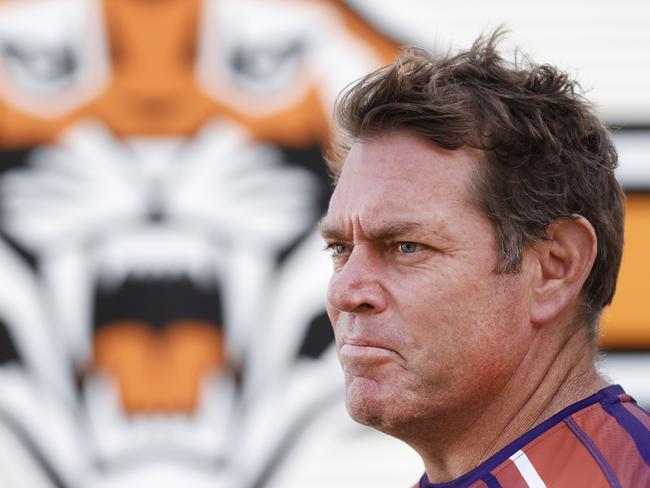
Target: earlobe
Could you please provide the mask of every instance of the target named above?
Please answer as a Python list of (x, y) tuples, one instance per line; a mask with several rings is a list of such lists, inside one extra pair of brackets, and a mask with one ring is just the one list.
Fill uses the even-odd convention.
[(547, 233), (548, 239), (537, 242), (531, 247), (539, 264), (533, 284), (530, 313), (531, 321), (539, 326), (551, 322), (562, 312), (576, 303), (583, 285), (590, 273), (596, 256), (597, 246), (597, 239), (593, 228), (589, 221), (581, 216), (558, 220), (548, 226)]

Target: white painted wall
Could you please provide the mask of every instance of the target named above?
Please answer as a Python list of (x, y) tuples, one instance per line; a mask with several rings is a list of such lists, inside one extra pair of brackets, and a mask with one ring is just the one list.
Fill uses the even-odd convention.
[(622, 0), (618, 2), (595, 0), (524, 2), (513, 0), (496, 0), (488, 2), (477, 0), (457, 2), (426, 0), (348, 0), (349, 4), (356, 6), (404, 40), (427, 47), (466, 47), (481, 33), (487, 32), (502, 24), (511, 31), (503, 45), (511, 50), (515, 45), (532, 56), (536, 61), (555, 64), (577, 75), (583, 87), (589, 91), (589, 97), (597, 106), (608, 122), (619, 124), (650, 124), (650, 2), (642, 0)]

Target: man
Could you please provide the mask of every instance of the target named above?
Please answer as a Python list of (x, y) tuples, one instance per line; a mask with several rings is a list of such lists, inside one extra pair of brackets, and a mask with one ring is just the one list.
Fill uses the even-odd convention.
[(334, 269), (328, 292), (328, 310), (345, 376), (347, 408), (354, 419), (405, 441), (421, 455), (426, 471), (418, 486), (559, 487), (650, 486), (650, 419), (618, 385), (609, 386), (594, 368), (598, 316), (613, 297), (623, 246), (623, 193), (613, 174), (618, 158), (607, 131), (565, 74), (548, 65), (508, 63), (497, 54), (498, 32), (458, 55), (436, 56), (415, 49), (404, 52), (395, 63), (366, 76), (339, 99), (336, 114), (340, 134), (329, 165), (337, 185), (320, 229), (332, 255)]

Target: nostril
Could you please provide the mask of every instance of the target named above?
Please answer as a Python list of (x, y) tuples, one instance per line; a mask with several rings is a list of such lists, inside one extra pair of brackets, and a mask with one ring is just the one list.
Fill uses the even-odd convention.
[(356, 312), (360, 312), (372, 310), (375, 308), (373, 306), (367, 303), (362, 303), (356, 307), (354, 311)]

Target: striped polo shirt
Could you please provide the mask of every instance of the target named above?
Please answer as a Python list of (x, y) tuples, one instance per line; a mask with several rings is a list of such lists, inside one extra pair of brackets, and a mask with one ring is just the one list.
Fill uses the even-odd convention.
[(526, 433), (473, 470), (452, 481), (438, 484), (429, 482), (426, 473), (414, 488), (521, 488), (599, 488), (603, 487), (638, 488), (650, 488), (650, 414), (638, 406), (634, 400), (618, 385), (612, 385), (581, 401), (569, 406)]

